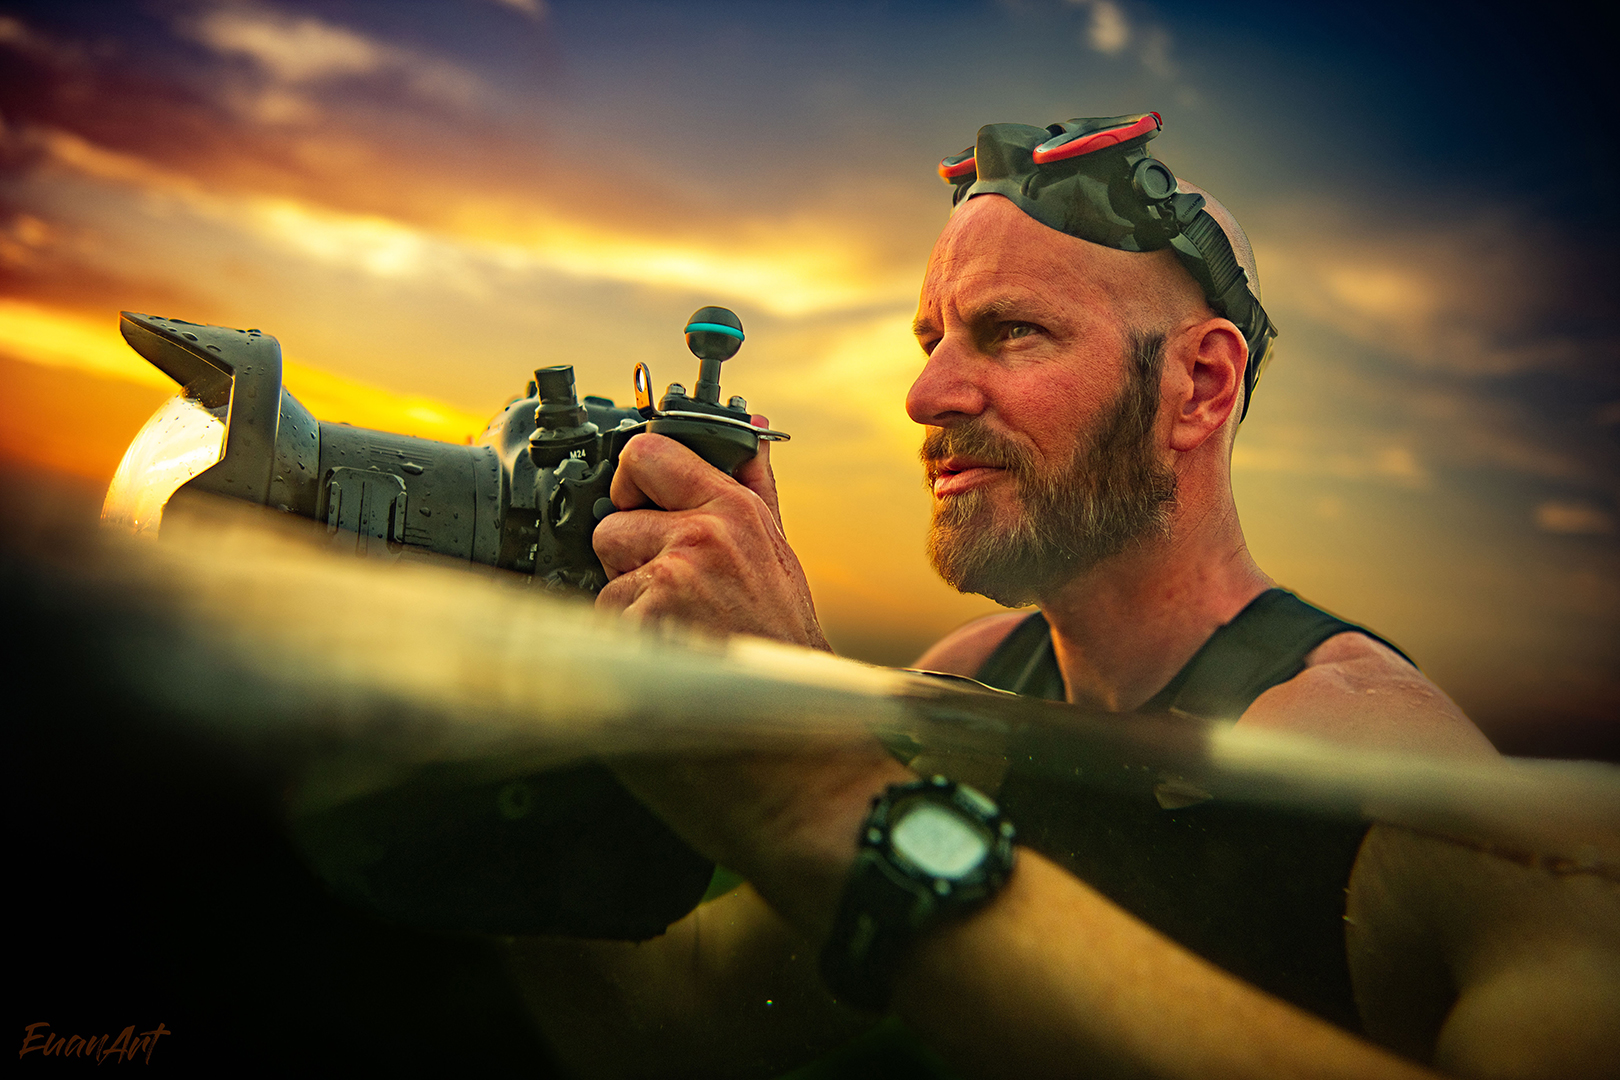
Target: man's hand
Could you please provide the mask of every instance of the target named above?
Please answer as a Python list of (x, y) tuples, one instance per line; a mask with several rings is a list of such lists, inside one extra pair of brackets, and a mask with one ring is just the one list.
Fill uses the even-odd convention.
[(719, 632), (745, 633), (830, 651), (818, 623), (804, 573), (784, 534), (766, 442), (761, 442), (757, 456), (740, 467), (734, 480), (670, 438), (648, 433), (633, 437), (623, 450), (609, 493), (619, 511), (598, 523), (592, 542), (610, 581), (597, 598), (599, 608), (623, 611), (642, 619), (677, 619)]

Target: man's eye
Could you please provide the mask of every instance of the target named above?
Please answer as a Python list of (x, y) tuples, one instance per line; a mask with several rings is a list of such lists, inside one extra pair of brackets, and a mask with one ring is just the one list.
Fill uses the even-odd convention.
[(1004, 332), (1004, 336), (1009, 339), (1015, 339), (1025, 337), (1035, 333), (1036, 329), (1033, 325), (1026, 323), (1015, 323), (1008, 325)]

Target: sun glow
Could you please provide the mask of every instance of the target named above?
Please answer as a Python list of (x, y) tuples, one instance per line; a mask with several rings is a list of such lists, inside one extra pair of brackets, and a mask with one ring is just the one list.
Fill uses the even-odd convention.
[[(45, 366), (64, 368), (172, 392), (177, 388), (169, 377), (142, 359), (120, 337), (115, 318), (57, 310), (17, 300), (0, 300), (0, 350), (18, 359)], [(283, 359), (283, 385), (319, 419), (464, 444), (483, 430), (487, 418), (426, 396), (400, 393), (327, 372), (321, 368)]]
[(56, 310), (19, 300), (0, 299), (0, 350), (18, 359), (45, 366), (67, 368), (165, 390), (174, 389), (172, 380), (142, 359), (119, 336), (115, 320)]

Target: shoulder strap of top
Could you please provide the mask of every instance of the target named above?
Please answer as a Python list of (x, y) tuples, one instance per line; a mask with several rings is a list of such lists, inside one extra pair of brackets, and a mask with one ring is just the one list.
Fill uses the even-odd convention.
[(1220, 626), (1176, 676), (1142, 708), (1143, 712), (1174, 710), (1212, 719), (1235, 719), (1265, 691), (1298, 675), (1304, 668), (1307, 655), (1326, 640), (1343, 632), (1358, 632), (1381, 642), (1409, 660), (1397, 647), (1367, 629), (1341, 619), (1306, 602), (1285, 589), (1273, 588), (1259, 595), (1226, 625)]
[[(1210, 718), (1234, 719), (1266, 690), (1290, 679), (1303, 670), (1305, 657), (1327, 639), (1343, 632), (1359, 632), (1405, 655), (1398, 647), (1373, 632), (1317, 608), (1284, 589), (1271, 589), (1261, 594), (1228, 623), (1218, 628), (1186, 665), (1140, 711), (1175, 710)], [(974, 677), (990, 686), (1033, 697), (1063, 701), (1067, 694), (1051, 642), (1050, 626), (1039, 611), (1020, 622), (987, 659)]]
[(1020, 622), (1002, 641), (982, 665), (974, 677), (987, 685), (1023, 695), (1061, 701), (1066, 698), (1066, 690), (1052, 644), (1050, 626), (1040, 611), (1036, 611)]

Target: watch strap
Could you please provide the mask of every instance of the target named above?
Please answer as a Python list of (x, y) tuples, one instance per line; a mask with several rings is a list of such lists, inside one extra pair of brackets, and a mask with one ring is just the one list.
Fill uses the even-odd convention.
[[(1013, 830), (994, 803), (980, 793), (940, 777), (892, 786), (873, 800), (873, 807), (861, 829), (858, 852), (843, 893), (831, 933), (821, 955), (820, 971), (824, 982), (842, 1003), (878, 1013), (888, 1006), (895, 969), (914, 941), (940, 922), (969, 913), (987, 902), (1002, 887), (1013, 865)], [(983, 861), (959, 880), (945, 881), (907, 870), (888, 842), (888, 812), (899, 800), (921, 794), (982, 826), (992, 838)]]
[(927, 902), (897, 882), (882, 856), (864, 848), (857, 856), (834, 926), (821, 957), (821, 978), (841, 1002), (872, 1012), (883, 1011), (890, 997), (893, 972), (902, 954), (928, 919), (918, 906)]

